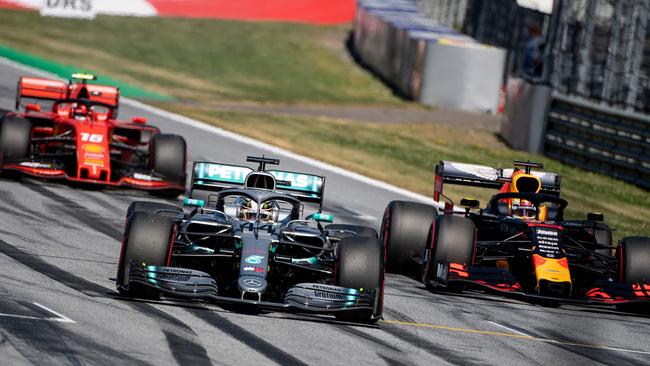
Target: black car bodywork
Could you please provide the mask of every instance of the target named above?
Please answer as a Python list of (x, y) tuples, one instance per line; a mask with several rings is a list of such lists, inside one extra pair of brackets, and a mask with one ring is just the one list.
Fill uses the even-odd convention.
[[(553, 302), (606, 303), (617, 305), (647, 302), (650, 298), (650, 239), (641, 237), (625, 237), (617, 246), (612, 243), (612, 229), (603, 223), (603, 214), (589, 213), (586, 220), (565, 220), (564, 211), (568, 204), (560, 195), (560, 178), (558, 174), (531, 170), (543, 166), (534, 163), (514, 162), (521, 169), (498, 169), (478, 165), (441, 161), (436, 168), (434, 201), (444, 197), (443, 184), (454, 184), (501, 189), (484, 208), (479, 208), (479, 202), (472, 199), (461, 199), (462, 211), (448, 199), (441, 215), (433, 208), (427, 224), (409, 232), (399, 232), (392, 221), (408, 218), (415, 220), (413, 202), (404, 207), (394, 204), (388, 206), (382, 227), (382, 236), (387, 246), (387, 268), (390, 268), (391, 253), (404, 246), (402, 237), (417, 238), (420, 242), (419, 246), (405, 255), (418, 264), (422, 281), (431, 289), (462, 289), (468, 287), (482, 288), (514, 296)], [(531, 216), (522, 217), (515, 213), (524, 201)], [(401, 273), (407, 273), (409, 269), (403, 266), (390, 271)]]
[[(340, 319), (375, 322), (381, 315), (383, 292), (383, 249), (374, 230), (350, 225), (321, 225), (334, 219), (321, 211), (325, 178), (313, 175), (264, 169), (266, 164), (277, 164), (278, 160), (249, 157), (248, 161), (260, 163), (259, 169), (214, 163), (195, 162), (189, 197), (204, 197), (186, 199), (186, 204), (196, 206), (191, 213), (185, 213), (179, 208), (147, 205), (140, 213), (135, 205), (127, 215), (127, 225), (116, 285), (121, 292), (132, 295), (143, 287), (168, 295), (253, 306), (274, 310), (288, 310), (336, 314)], [(171, 225), (173, 231), (168, 258), (157, 263), (148, 262), (132, 254), (128, 247), (134, 244), (129, 235), (135, 235), (133, 226), (142, 217), (149, 220), (168, 221), (162, 232)], [(318, 211), (301, 219), (305, 203), (318, 205)], [(350, 270), (365, 268), (365, 274), (350, 275)]]

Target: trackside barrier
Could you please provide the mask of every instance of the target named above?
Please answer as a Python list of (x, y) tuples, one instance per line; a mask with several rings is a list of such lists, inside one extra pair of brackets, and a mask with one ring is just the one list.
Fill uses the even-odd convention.
[(650, 189), (650, 116), (605, 106), (579, 98), (554, 93), (548, 114), (544, 153), (550, 157), (589, 170), (601, 173)]
[(423, 15), (414, 0), (358, 0), (353, 37), (354, 49), (361, 61), (380, 76), (403, 95), (428, 105), (472, 111), (494, 112), (498, 109), (499, 93), (502, 80), (505, 55), (504, 51), (493, 47), (483, 45), (470, 38)]
[(514, 148), (534, 153), (540, 153), (568, 164), (614, 177), (650, 190), (650, 116), (602, 105), (579, 97), (563, 95), (557, 92), (552, 92), (550, 86), (530, 83), (524, 80), (511, 78), (508, 82), (506, 107), (501, 122), (500, 135)]

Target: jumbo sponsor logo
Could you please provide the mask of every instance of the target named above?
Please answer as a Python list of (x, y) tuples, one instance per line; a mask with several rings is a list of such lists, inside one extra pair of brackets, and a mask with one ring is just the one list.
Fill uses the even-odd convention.
[(97, 12), (94, 6), (94, 0), (44, 0), (40, 9), (40, 15), (45, 16), (90, 19), (94, 19)]
[(558, 236), (558, 232), (556, 231), (541, 229), (537, 229), (537, 234), (539, 235), (554, 236)]

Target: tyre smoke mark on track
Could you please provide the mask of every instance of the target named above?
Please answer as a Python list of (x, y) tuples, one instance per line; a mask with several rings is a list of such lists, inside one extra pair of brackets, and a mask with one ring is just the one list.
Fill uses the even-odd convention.
[[(458, 365), (480, 365), (484, 363), (479, 360), (461, 356), (452, 350), (450, 350), (448, 346), (439, 345), (424, 339), (417, 334), (417, 331), (413, 333), (401, 328), (393, 326), (384, 326), (381, 329), (393, 336), (405, 342), (410, 344), (416, 348), (424, 351), (435, 357), (443, 360), (451, 364)], [(405, 322), (415, 323), (415, 321), (402, 313), (392, 309), (385, 308), (383, 313), (388, 314), (400, 321)]]
[(633, 353), (643, 354), (647, 358), (650, 352), (637, 351), (598, 345), (589, 345), (576, 341), (566, 339), (566, 335), (551, 329), (542, 330), (540, 334), (536, 334), (536, 339), (545, 343), (559, 348), (565, 351), (585, 358), (594, 363), (602, 363), (614, 365), (638, 365), (642, 360), (626, 356), (624, 353), (635, 354)]
[[(42, 212), (36, 211), (29, 206), (15, 199), (14, 194), (9, 191), (0, 191), (0, 202), (4, 203), (2, 209), (15, 216), (38, 222), (45, 222), (45, 220)], [(60, 226), (67, 229), (74, 229), (73, 226), (55, 217), (48, 217), (46, 221), (55, 223)]]
[(352, 335), (353, 337), (360, 338), (367, 341), (372, 344), (379, 346), (379, 349), (387, 349), (399, 353), (403, 353), (403, 351), (386, 341), (380, 338), (363, 332), (359, 330), (349, 326), (334, 326), (334, 330), (335, 329), (340, 332), (348, 335)]
[(195, 343), (190, 342), (186, 339), (170, 331), (164, 330), (163, 332), (169, 345), (170, 349), (179, 351), (173, 353), (173, 356), (179, 365), (210, 365), (211, 363), (205, 349)]
[(118, 241), (118, 242), (122, 240), (122, 232), (111, 225), (104, 222), (105, 218), (90, 210), (66, 198), (51, 190), (39, 185), (26, 185), (25, 187), (45, 197), (50, 198), (62, 206), (65, 213), (81, 222), (95, 231), (102, 233)]
[[(98, 365), (109, 365), (126, 363), (136, 365), (149, 365), (148, 363), (132, 357), (125, 353), (98, 343), (76, 334), (66, 328), (55, 323), (24, 319), (3, 319), (2, 326), (2, 332), (6, 341), (24, 358), (34, 365), (51, 364), (60, 364), (83, 365), (89, 364)], [(8, 304), (0, 304), (2, 308), (9, 307), (12, 311), (16, 311), (15, 307)]]
[[(109, 297), (113, 292), (109, 289), (86, 280), (50, 264), (35, 256), (29, 254), (0, 239), (0, 252), (31, 269), (44, 275), (66, 286), (91, 297)], [(149, 317), (157, 321), (164, 321), (161, 325), (164, 331), (175, 332), (178, 334), (188, 333), (190, 337), (196, 339), (186, 339), (182, 349), (169, 348), (176, 359), (186, 357), (182, 353), (187, 349), (187, 345), (191, 343), (194, 350), (203, 350), (195, 355), (201, 362), (195, 364), (208, 365), (212, 364), (205, 349), (200, 343), (196, 334), (188, 325), (164, 312), (152, 306), (143, 303), (125, 302), (131, 307)]]
[(387, 356), (379, 354), (379, 356), (387, 365), (394, 366), (408, 366), (413, 364), (411, 363), (407, 363), (397, 359), (391, 358)]
[(269, 359), (281, 365), (307, 365), (307, 364), (290, 354), (268, 342), (256, 335), (216, 313), (202, 310), (189, 310), (187, 311), (211, 325), (230, 335), (234, 338), (240, 341), (252, 349), (260, 353)]

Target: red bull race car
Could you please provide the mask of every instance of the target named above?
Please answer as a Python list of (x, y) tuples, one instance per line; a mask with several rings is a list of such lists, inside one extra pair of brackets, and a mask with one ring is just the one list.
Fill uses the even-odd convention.
[(0, 171), (11, 171), (41, 178), (54, 178), (77, 182), (115, 186), (125, 186), (174, 194), (183, 192), (186, 178), (186, 143), (181, 136), (161, 133), (158, 128), (147, 124), (145, 117), (135, 117), (130, 121), (117, 120), (119, 101), (119, 88), (87, 83), (97, 77), (86, 74), (74, 74), (71, 82), (28, 77), (20, 78), (17, 89), (16, 111), (5, 111), (0, 114)]
[[(541, 164), (515, 161), (515, 169), (498, 169), (479, 165), (441, 161), (436, 167), (434, 199), (437, 203), (443, 197), (446, 201), (442, 215), (432, 206), (413, 202), (393, 201), (386, 208), (380, 234), (386, 249), (386, 272), (416, 275), (431, 290), (458, 290), (477, 288), (548, 304), (557, 304), (565, 302), (610, 304), (625, 308), (646, 309), (650, 306), (650, 237), (625, 237), (615, 246), (612, 241), (612, 229), (603, 222), (603, 214), (590, 212), (584, 220), (565, 220), (564, 211), (568, 204), (560, 195), (560, 178), (558, 174), (532, 170), (543, 168)], [(462, 198), (458, 209), (443, 193), (443, 184), (453, 184), (500, 189), (483, 209), (475, 199)]]

